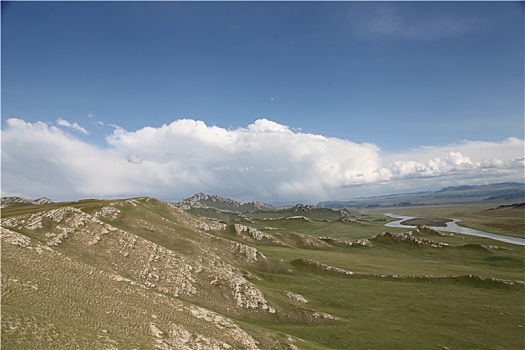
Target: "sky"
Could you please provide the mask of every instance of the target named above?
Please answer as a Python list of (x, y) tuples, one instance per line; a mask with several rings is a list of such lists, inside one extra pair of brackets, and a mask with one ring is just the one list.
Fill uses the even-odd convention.
[(151, 196), (166, 200), (180, 200), (200, 191), (246, 201), (258, 200), (268, 203), (316, 202), (395, 193), (437, 190), (449, 186), (525, 180), (524, 127), (524, 4), (518, 2), (84, 2), (1, 2), (1, 195), (18, 195), (33, 199), (45, 196), (57, 201), (91, 198), (117, 198)]

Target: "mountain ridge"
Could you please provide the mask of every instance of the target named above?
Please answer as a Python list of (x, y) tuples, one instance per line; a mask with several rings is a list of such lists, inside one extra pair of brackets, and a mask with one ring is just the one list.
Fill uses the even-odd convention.
[(2, 206), (3, 206), (7, 204), (27, 204), (40, 205), (54, 203), (54, 201), (46, 197), (41, 197), (37, 199), (34, 200), (25, 198), (20, 196), (8, 196), (4, 197), (1, 197), (0, 200)]
[(331, 208), (363, 208), (384, 207), (434, 205), (484, 203), (498, 201), (513, 201), (521, 199), (525, 201), (525, 183), (509, 182), (481, 185), (467, 185), (446, 187), (437, 191), (425, 191), (409, 193), (393, 194), (369, 197), (362, 197), (348, 200), (332, 201), (325, 201), (319, 202), (319, 205)]
[(238, 211), (263, 210), (272, 210), (274, 207), (258, 201), (247, 202), (242, 202), (232, 199), (215, 195), (209, 195), (202, 192), (199, 192), (190, 197), (186, 198), (179, 202), (173, 202), (174, 205), (184, 210), (195, 209), (197, 208), (202, 209), (207, 209), (212, 208), (220, 209), (219, 206), (225, 208), (220, 210), (239, 209)]
[[(222, 211), (245, 212), (250, 212), (258, 210), (269, 211), (302, 206), (307, 209), (322, 208), (340, 209), (345, 207), (352, 208), (363, 208), (373, 206), (401, 206), (439, 204), (443, 204), (449, 195), (455, 198), (454, 203), (471, 203), (477, 201), (495, 201), (499, 200), (506, 201), (521, 199), (525, 200), (525, 183), (511, 182), (504, 182), (479, 185), (470, 185), (450, 186), (434, 191), (424, 191), (353, 198), (348, 200), (331, 200), (321, 201), (316, 204), (304, 204), (300, 203), (282, 206), (276, 206), (258, 201), (244, 202), (222, 196), (200, 192), (179, 201), (168, 201), (173, 205), (184, 210), (197, 209), (214, 209)], [(45, 196), (34, 200), (19, 196), (6, 196), (0, 198), (1, 207), (12, 204), (27, 204), (38, 205), (56, 203)], [(458, 202), (458, 198), (467, 199)]]

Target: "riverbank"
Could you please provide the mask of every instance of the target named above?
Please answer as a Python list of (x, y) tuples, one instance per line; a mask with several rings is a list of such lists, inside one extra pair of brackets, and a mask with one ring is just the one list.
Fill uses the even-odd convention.
[[(451, 221), (446, 223), (446, 227), (430, 226), (434, 229), (440, 231), (469, 235), (487, 238), (504, 242), (519, 245), (525, 246), (525, 239), (514, 237), (496, 234), (464, 227), (462, 227), (456, 224), (462, 220), (450, 218)], [(385, 224), (386, 227), (407, 228), (414, 228), (418, 225), (406, 225), (401, 223), (405, 221), (416, 219), (416, 217), (409, 216), (399, 215), (392, 213), (385, 213), (384, 215), (392, 218), (399, 219), (399, 220)]]

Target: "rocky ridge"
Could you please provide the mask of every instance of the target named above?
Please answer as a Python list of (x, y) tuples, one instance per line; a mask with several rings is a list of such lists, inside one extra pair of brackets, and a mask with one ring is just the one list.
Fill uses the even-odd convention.
[(371, 277), (393, 279), (403, 279), (426, 280), (434, 281), (443, 280), (461, 280), (472, 283), (479, 282), (483, 282), (489, 285), (500, 285), (521, 286), (525, 286), (525, 281), (502, 279), (471, 274), (465, 275), (449, 275), (445, 276), (427, 275), (411, 275), (389, 274), (380, 274), (358, 273), (332, 266), (309, 259), (298, 259), (294, 262), (304, 266), (308, 266), (322, 271), (348, 276), (364, 278)]
[(319, 205), (307, 205), (299, 203), (289, 209), (294, 212), (306, 212), (318, 209), (320, 209), (324, 208), (323, 206)]
[[(200, 300), (202, 305), (212, 307), (220, 300), (220, 310), (233, 312), (276, 313), (276, 309), (269, 304), (264, 295), (253, 283), (249, 282), (240, 270), (224, 259), (224, 254), (242, 255), (251, 263), (267, 259), (254, 248), (241, 243), (233, 242), (206, 234), (210, 229), (223, 229), (225, 225), (197, 219), (184, 213), (177, 222), (201, 235), (201, 240), (212, 240), (216, 243), (208, 246), (230, 246), (231, 250), (211, 250), (200, 244), (191, 244), (191, 257), (148, 240), (113, 224), (121, 215), (121, 207), (143, 205), (140, 198), (131, 202), (123, 202), (106, 206), (90, 214), (69, 205), (51, 210), (6, 218), (1, 223), (1, 236), (4, 243), (3, 253), (26, 248), (28, 255), (35, 255), (30, 260), (42, 255), (58, 254), (60, 259), (72, 262), (78, 259), (96, 262), (90, 269), (95, 268), (108, 275), (109, 279), (119, 283), (128, 283), (130, 287), (156, 290), (164, 295), (181, 298), (189, 301)], [(230, 319), (205, 308), (193, 306), (190, 314), (224, 333), (229, 328), (237, 334), (218, 338), (211, 337), (205, 333), (196, 333), (182, 325), (170, 325), (152, 321), (149, 326), (156, 347), (164, 349), (197, 349), (233, 348), (257, 349), (255, 340), (241, 329)], [(16, 280), (8, 280), (3, 283), (3, 291), (18, 285)], [(67, 257), (62, 253), (78, 246), (83, 248)], [(43, 285), (39, 283), (26, 285), (33, 290), (32, 286)], [(146, 227), (146, 223), (136, 222)], [(237, 340), (231, 344), (231, 339)]]
[(245, 241), (252, 243), (261, 243), (271, 245), (276, 245), (286, 247), (296, 247), (327, 248), (329, 247), (322, 239), (296, 232), (277, 232), (270, 235), (259, 230), (242, 224), (233, 224), (236, 236)]
[[(132, 269), (127, 271), (135, 280), (140, 281), (147, 287), (158, 289), (162, 292), (178, 296), (184, 295), (189, 296), (197, 294), (199, 290), (198, 285), (204, 276), (215, 276), (216, 284), (220, 282), (232, 287), (232, 294), (230, 298), (239, 307), (255, 310), (272, 310), (262, 293), (256, 289), (254, 285), (247, 281), (237, 269), (227, 263), (215, 253), (198, 246), (193, 250), (193, 254), (199, 254), (199, 259), (189, 259), (173, 250), (171, 250), (99, 220), (101, 216), (114, 218), (118, 216), (119, 210), (113, 206), (105, 207), (91, 215), (77, 208), (67, 206), (52, 210), (8, 218), (2, 221), (2, 227), (10, 229), (34, 231), (42, 230), (47, 220), (54, 223), (54, 229), (48, 230), (38, 238), (48, 246), (58, 246), (68, 240), (80, 241), (88, 246), (104, 244), (118, 244), (120, 253), (124, 258), (136, 260)], [(208, 222), (190, 218), (179, 221), (195, 230), (223, 229), (224, 225), (219, 223)], [(250, 260), (265, 259), (263, 255), (251, 247), (238, 243), (226, 242), (233, 245), (234, 250), (244, 255)], [(98, 256), (99, 260), (111, 258)], [(222, 239), (213, 237), (214, 241)]]
[(412, 231), (405, 233), (382, 232), (378, 235), (368, 239), (373, 242), (382, 239), (387, 238), (391, 238), (395, 240), (410, 242), (414, 243), (418, 245), (424, 245), (436, 248), (440, 248), (450, 246), (447, 243), (430, 240), (414, 236)]
[(55, 202), (46, 197), (42, 197), (34, 200), (23, 198), (25, 197), (13, 196), (9, 196), (7, 197), (1, 197), (0, 201), (2, 207), (6, 205), (7, 204), (11, 204), (15, 203), (26, 204), (41, 205), (46, 204), (53, 203)]
[(357, 240), (349, 241), (342, 240), (330, 237), (319, 237), (319, 239), (330, 244), (348, 246), (372, 246), (372, 243), (367, 239), (361, 239)]
[(197, 209), (206, 209), (215, 208), (221, 210), (226, 210), (224, 209), (217, 208), (217, 205), (221, 205), (230, 208), (229, 210), (234, 211), (260, 210), (273, 210), (273, 207), (257, 201), (246, 203), (223, 197), (216, 195), (208, 195), (202, 192), (196, 194), (179, 202), (175, 203), (176, 206), (184, 210)]

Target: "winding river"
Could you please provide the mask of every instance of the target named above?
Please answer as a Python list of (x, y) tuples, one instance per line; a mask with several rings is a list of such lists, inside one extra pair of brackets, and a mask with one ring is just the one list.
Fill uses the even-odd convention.
[[(451, 222), (447, 222), (446, 227), (431, 227), (438, 231), (450, 232), (476, 236), (492, 239), (508, 243), (520, 245), (525, 245), (525, 239), (521, 238), (495, 234), (460, 226), (456, 224), (462, 220), (450, 218)], [(413, 219), (416, 217), (405, 216), (389, 213), (385, 213), (384, 215), (401, 220), (391, 222), (384, 225), (388, 227), (407, 228), (414, 228), (417, 226), (408, 225), (404, 225), (400, 223), (406, 220)]]

